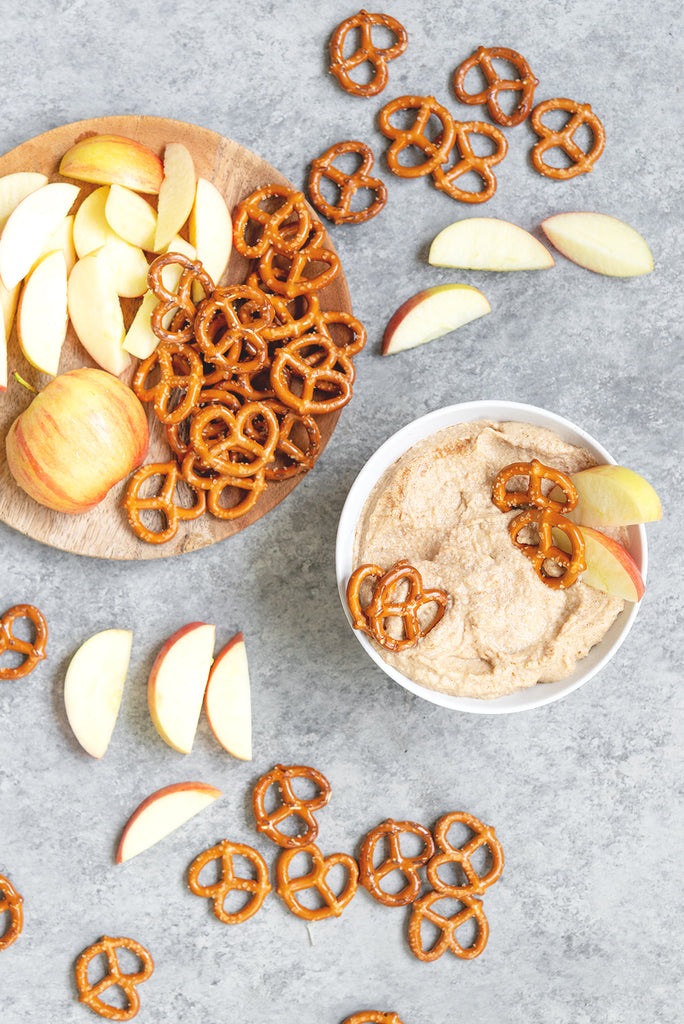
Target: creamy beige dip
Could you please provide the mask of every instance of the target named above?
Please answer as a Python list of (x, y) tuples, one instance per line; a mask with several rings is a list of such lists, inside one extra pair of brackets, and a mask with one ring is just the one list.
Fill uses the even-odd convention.
[(553, 589), (541, 583), (528, 559), (510, 541), (507, 524), (517, 512), (502, 513), (491, 503), (492, 484), (498, 472), (512, 462), (537, 460), (571, 474), (597, 462), (586, 450), (567, 444), (549, 430), (515, 422), (498, 423), (481, 421), (448, 427), (410, 448), (381, 478), (366, 503), (355, 536), (354, 565), (373, 563), (387, 569), (404, 557), (422, 573), (424, 588), (442, 588), (451, 596), (449, 606), (441, 622), (413, 648), (398, 654), (376, 647), (385, 661), (422, 686), (452, 695), (491, 699), (543, 682), (559, 681), (572, 673), (575, 665), (605, 635), (624, 603), (579, 581), (565, 589)]

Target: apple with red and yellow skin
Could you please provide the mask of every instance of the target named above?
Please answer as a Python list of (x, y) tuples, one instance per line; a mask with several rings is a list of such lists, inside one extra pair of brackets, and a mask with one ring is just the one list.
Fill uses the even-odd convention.
[(163, 165), (159, 156), (142, 143), (126, 137), (108, 134), (96, 135), (79, 139), (63, 156), (59, 170), (62, 175), (78, 180), (99, 184), (117, 184), (147, 194), (158, 194), (163, 178)]
[(148, 427), (145, 411), (132, 390), (120, 380), (105, 371), (92, 368), (80, 368), (57, 376), (40, 392), (12, 424), (6, 440), (7, 465), (18, 485), (38, 503), (60, 512), (77, 513), (88, 511), (102, 501), (112, 486), (124, 478), (144, 461), (148, 447)]

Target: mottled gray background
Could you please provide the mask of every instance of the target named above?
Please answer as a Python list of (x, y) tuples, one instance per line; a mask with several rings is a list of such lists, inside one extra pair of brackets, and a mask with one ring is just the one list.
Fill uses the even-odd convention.
[[(347, 96), (326, 73), (327, 42), (335, 25), (357, 8), (336, 2), (229, 2), (25, 0), (5, 10), (0, 38), (3, 151), (59, 124), (109, 113), (165, 115), (216, 130), (257, 151), (295, 183), (304, 184), (308, 161), (342, 138), (371, 142), (390, 193), (386, 211), (365, 226), (333, 228), (357, 314), (369, 327), (354, 396), (318, 466), (283, 505), (240, 536), (179, 559), (115, 564), (61, 553), (0, 525), (0, 606), (33, 601), (50, 623), (49, 658), (24, 682), (0, 685), (0, 865), (25, 896), (26, 926), (20, 941), (0, 956), (0, 1015), (4, 1024), (88, 1021), (91, 1012), (77, 1003), (71, 972), (78, 953), (103, 933), (133, 935), (153, 952), (157, 970), (141, 991), (140, 1022), (241, 1020), (245, 1024), (336, 1024), (360, 1008), (396, 1009), (406, 1024), (446, 1024), (458, 1018), (490, 1023), (681, 1021), (682, 835), (681, 767), (681, 524), (682, 305), (681, 254), (682, 169), (681, 6), (676, 0), (575, 0), (454, 4), (395, 0), (383, 9), (402, 20), (410, 36), (408, 52), (390, 66), (390, 84), (380, 99)], [(665, 521), (648, 527), (650, 562), (647, 592), (635, 628), (608, 668), (565, 701), (522, 715), (486, 717), (450, 713), (401, 691), (370, 663), (348, 628), (335, 589), (333, 549), (338, 515), (356, 473), (380, 442), (411, 419), (446, 404), (482, 397), (530, 402), (567, 416), (599, 439), (615, 457), (651, 480), (663, 498)], [(197, 852), (226, 836), (256, 844), (272, 863), (274, 848), (254, 835), (247, 796), (256, 778), (278, 761), (313, 763), (332, 780), (333, 800), (321, 817), (323, 849), (357, 851), (360, 838), (386, 815), (432, 823), (447, 810), (463, 807), (495, 825), (507, 852), (504, 878), (486, 895), (491, 941), (479, 960), (418, 963), (407, 948), (405, 912), (381, 907), (361, 891), (341, 918), (308, 929), (273, 896), (245, 927), (223, 927), (185, 887), (185, 870)], [(385, 100), (404, 93), (433, 94), (463, 118), (450, 86), (452, 70), (480, 44), (509, 46), (524, 53), (541, 83), (536, 98), (564, 95), (591, 103), (605, 124), (608, 145), (593, 174), (564, 183), (543, 179), (528, 164), (534, 136), (528, 124), (512, 129), (496, 195), (486, 207), (465, 208), (422, 181), (402, 181), (387, 173), (376, 117)], [(164, 638), (193, 618), (216, 621), (219, 644), (241, 628), (247, 640), (253, 685), (255, 744), (253, 763), (239, 763), (219, 749), (203, 720), (191, 756), (176, 754), (158, 738), (147, 712), (145, 677)], [(656, 256), (653, 275), (626, 281), (596, 276), (559, 257), (552, 272), (500, 275), (430, 268), (425, 258), (432, 236), (453, 220), (480, 212), (509, 219), (536, 233), (544, 216), (576, 208), (617, 215), (643, 233)], [(64, 716), (61, 684), (69, 657), (88, 635), (112, 626), (134, 629), (134, 647), (122, 712), (107, 757), (96, 763), (77, 747)], [(452, 336), (385, 360), (379, 350), (384, 325), (399, 303), (423, 287), (452, 280), (483, 288), (493, 313)], [(189, 778), (216, 784), (226, 795), (185, 828), (122, 867), (112, 857), (124, 822), (142, 798), (158, 787)]]

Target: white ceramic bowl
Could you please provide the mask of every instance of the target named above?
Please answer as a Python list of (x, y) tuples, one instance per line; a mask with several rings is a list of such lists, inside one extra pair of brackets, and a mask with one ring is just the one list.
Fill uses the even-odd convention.
[[(350, 625), (351, 619), (346, 600), (346, 584), (354, 568), (352, 560), (356, 527), (366, 501), (377, 481), (395, 461), (420, 440), (454, 424), (479, 420), (524, 422), (551, 429), (565, 441), (588, 450), (602, 463), (615, 463), (615, 459), (590, 435), (564, 418), (533, 406), (505, 401), (483, 400), (445, 407), (413, 421), (389, 438), (366, 463), (351, 488), (341, 513), (336, 542), (336, 572), (339, 594)], [(637, 615), (639, 604), (627, 604), (600, 643), (594, 646), (569, 677), (557, 682), (540, 684), (494, 700), (481, 700), (448, 695), (420, 686), (383, 660), (363, 632), (354, 629), (354, 634), (371, 659), (390, 677), (414, 694), (443, 707), (478, 714), (498, 714), (528, 710), (563, 698), (593, 677), (614, 655), (626, 637)], [(629, 527), (631, 553), (645, 580), (647, 567), (646, 534), (643, 526)]]

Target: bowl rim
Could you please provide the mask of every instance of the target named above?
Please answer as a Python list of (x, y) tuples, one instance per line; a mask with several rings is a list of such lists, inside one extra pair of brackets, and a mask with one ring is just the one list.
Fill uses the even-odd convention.
[[(374, 663), (392, 679), (411, 693), (444, 708), (475, 714), (503, 714), (520, 712), (543, 706), (564, 698), (595, 676), (617, 652), (633, 625), (639, 610), (640, 601), (625, 607), (600, 642), (593, 647), (570, 676), (553, 683), (543, 683), (491, 700), (453, 696), (421, 686), (384, 661), (363, 632), (354, 629), (346, 600), (346, 584), (352, 569), (353, 541), (360, 514), (371, 491), (384, 472), (419, 441), (448, 426), (479, 420), (523, 422), (552, 429), (564, 440), (586, 448), (598, 459), (609, 464), (617, 464), (615, 458), (591, 435), (563, 416), (530, 404), (494, 399), (483, 399), (442, 407), (411, 421), (394, 433), (370, 456), (357, 475), (349, 491), (341, 512), (336, 536), (335, 563), (338, 591), (346, 619), (358, 641)], [(648, 559), (645, 526), (641, 524), (629, 527), (631, 553), (646, 581)]]

